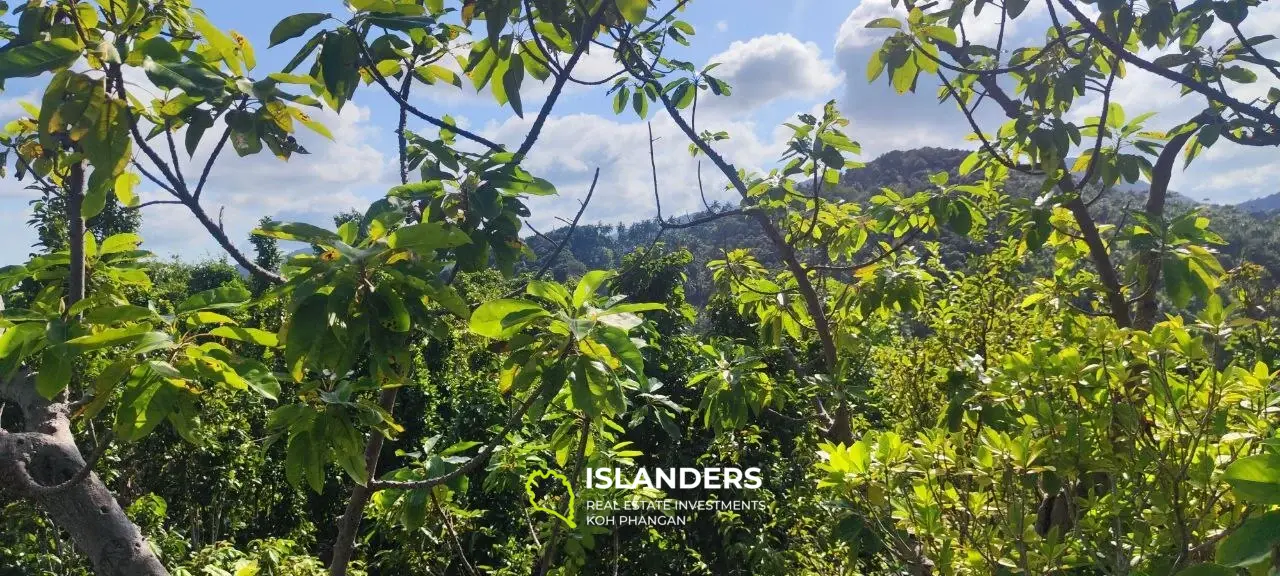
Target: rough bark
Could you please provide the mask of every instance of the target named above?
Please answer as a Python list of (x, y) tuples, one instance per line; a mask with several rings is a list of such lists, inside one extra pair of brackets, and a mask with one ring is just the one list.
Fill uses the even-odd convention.
[(25, 373), (12, 380), (0, 383), (0, 398), (21, 410), (24, 426), (21, 432), (0, 431), (0, 490), (6, 497), (27, 498), (47, 513), (57, 526), (67, 532), (76, 546), (89, 559), (97, 576), (167, 576), (168, 572), (134, 525), (96, 474), (90, 473), (82, 480), (64, 485), (87, 465), (71, 433), (68, 405), (46, 401), (35, 392), (33, 375)]
[(84, 298), (86, 293), (86, 278), (84, 237), (86, 230), (86, 221), (82, 214), (85, 185), (85, 162), (79, 162), (71, 167), (66, 189), (67, 200), (66, 205), (66, 214), (68, 221), (70, 256), (70, 269), (68, 279), (67, 305), (71, 306)]

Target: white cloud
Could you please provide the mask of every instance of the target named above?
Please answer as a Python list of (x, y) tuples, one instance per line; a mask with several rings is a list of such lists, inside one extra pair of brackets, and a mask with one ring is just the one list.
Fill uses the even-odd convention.
[(718, 20), (715, 25), (716, 29), (720, 32), (725, 32), (729, 29), (729, 25), (727, 21), (723, 20)]
[(740, 112), (744, 109), (751, 110), (778, 99), (793, 97), (816, 100), (839, 85), (842, 79), (830, 61), (822, 59), (821, 49), (813, 42), (803, 42), (789, 34), (776, 34), (757, 37), (745, 42), (735, 41), (724, 51), (709, 58), (709, 62), (719, 63), (720, 67), (712, 71), (713, 75), (726, 81), (733, 87), (733, 93), (729, 98), (710, 100), (712, 106), (723, 105), (731, 106)]

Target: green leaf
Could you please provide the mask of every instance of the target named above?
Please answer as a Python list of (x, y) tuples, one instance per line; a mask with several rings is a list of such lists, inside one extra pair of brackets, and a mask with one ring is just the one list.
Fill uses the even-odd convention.
[(402, 499), (401, 522), (407, 530), (416, 531), (424, 525), (430, 493), (430, 489), (417, 489), (408, 492)]
[(623, 86), (615, 93), (613, 103), (613, 109), (615, 114), (620, 114), (626, 106), (627, 100), (630, 95), (630, 88), (626, 86)]
[(599, 415), (599, 409), (596, 405), (590, 386), (588, 373), (590, 360), (585, 357), (579, 357), (575, 365), (574, 375), (570, 383), (571, 397), (575, 409), (583, 411), (594, 418)]
[(615, 4), (619, 11), (627, 21), (634, 25), (642, 24), (645, 20), (649, 6), (649, 0), (615, 0)]
[(884, 17), (882, 18), (878, 18), (867, 23), (864, 28), (872, 29), (876, 28), (897, 29), (901, 29), (902, 25), (900, 21), (897, 19), (889, 17)]
[(564, 287), (557, 283), (544, 281), (531, 281), (525, 290), (527, 294), (546, 300), (565, 308), (570, 308), (569, 293)]
[(113, 189), (116, 196), (121, 205), (128, 207), (136, 207), (141, 203), (133, 190), (141, 183), (141, 177), (135, 173), (125, 172), (117, 176), (113, 185)]
[(1233, 66), (1223, 70), (1223, 75), (1228, 78), (1238, 83), (1247, 84), (1257, 82), (1257, 74), (1246, 68), (1238, 66)]
[[(134, 327), (109, 329), (93, 334), (79, 337), (66, 341), (67, 346), (79, 353), (125, 344), (130, 344), (136, 342), (149, 334), (165, 334), (160, 332), (152, 332), (149, 326), (144, 325), (132, 326)], [(166, 333), (165, 338), (170, 339)]]
[(328, 34), (324, 40), (319, 59), (323, 78), (333, 109), (340, 111), (354, 93), (359, 79), (358, 67), (359, 53), (358, 40), (350, 30), (343, 29), (339, 32)]
[(1231, 486), (1237, 497), (1246, 502), (1255, 504), (1272, 505), (1280, 504), (1280, 455), (1268, 453), (1242, 458), (1232, 463), (1225, 471), (1224, 478)]
[(871, 56), (866, 72), (866, 77), (868, 82), (874, 82), (883, 72), (885, 65), (880, 51), (874, 51)]
[(248, 290), (239, 284), (232, 284), (198, 293), (188, 298), (179, 304), (176, 311), (180, 314), (200, 310), (226, 309), (239, 307), (249, 300), (252, 296)]
[(266, 347), (277, 347), (279, 343), (277, 335), (271, 332), (266, 331), (254, 328), (233, 326), (219, 326), (208, 333), (211, 336), (231, 339), (243, 342), (251, 343)]
[(1261, 516), (1249, 519), (1219, 543), (1215, 559), (1217, 563), (1232, 567), (1246, 567), (1267, 560), (1270, 556), (1274, 547), (1280, 543), (1280, 511), (1272, 511)]
[(524, 65), (522, 57), (518, 54), (512, 54), (509, 65), (503, 76), (502, 81), (506, 95), (511, 106), (518, 117), (523, 118), (523, 111), (521, 99), (520, 89), (524, 76)]
[(433, 250), (453, 248), (471, 243), (471, 239), (460, 229), (448, 227), (439, 222), (425, 222), (399, 228), (388, 237), (387, 242), (389, 247), (395, 249), (408, 249), (419, 253)]
[(953, 29), (943, 26), (929, 26), (922, 29), (922, 34), (936, 41), (944, 43), (953, 46), (957, 44), (957, 35)]
[(519, 299), (500, 299), (483, 304), (472, 313), (469, 326), (472, 332), (496, 340), (508, 340), (525, 326), (536, 319), (549, 316), (548, 312), (535, 302)]
[(636, 378), (644, 379), (644, 364), (643, 355), (624, 330), (612, 327), (606, 327), (598, 332), (599, 337), (616, 357), (633, 372)]
[(581, 307), (590, 297), (596, 293), (604, 282), (617, 275), (615, 271), (596, 270), (586, 273), (575, 288), (572, 303), (573, 307)]
[(399, 294), (388, 288), (382, 288), (374, 291), (374, 296), (378, 305), (378, 318), (384, 327), (393, 332), (400, 333), (407, 332), (411, 326), (411, 320), (407, 309), (403, 300)]
[(257, 392), (265, 398), (272, 400), (277, 400), (281, 392), (281, 388), (278, 380), (268, 367), (264, 364), (255, 360), (247, 359), (240, 359), (232, 364), (237, 374), (247, 383), (249, 387)]
[(232, 39), (211, 23), (202, 11), (192, 11), (192, 22), (196, 29), (209, 45), (219, 54), (230, 69), (237, 75), (242, 75), (244, 70), (239, 58), (239, 52), (236, 44)]
[(69, 66), (77, 60), (82, 52), (79, 44), (69, 39), (58, 38), (50, 40), (41, 40), (14, 47), (0, 52), (0, 80), (19, 77), (34, 77), (48, 71)]
[(49, 347), (43, 354), (36, 380), (36, 390), (44, 399), (52, 400), (69, 385), (72, 371), (72, 356), (64, 347)]
[(649, 102), (643, 90), (636, 90), (632, 96), (632, 102), (633, 108), (639, 117), (643, 119), (647, 117), (648, 104)]
[(251, 232), (255, 235), (284, 240), (298, 241), (327, 246), (340, 239), (336, 233), (310, 224), (302, 223), (286, 223), (270, 222)]
[(180, 62), (161, 62), (148, 57), (144, 60), (143, 68), (150, 80), (158, 86), (165, 89), (178, 89), (193, 96), (216, 97), (224, 85), (224, 79), (206, 66), (201, 64)]
[(133, 305), (120, 305), (118, 306), (96, 306), (87, 311), (84, 317), (85, 321), (92, 324), (108, 325), (123, 322), (131, 322), (155, 317), (156, 313), (150, 309)]
[(319, 24), (328, 18), (330, 14), (318, 13), (300, 13), (282, 19), (273, 29), (270, 34), (270, 42), (269, 47), (273, 47), (287, 41), (301, 36), (313, 27)]

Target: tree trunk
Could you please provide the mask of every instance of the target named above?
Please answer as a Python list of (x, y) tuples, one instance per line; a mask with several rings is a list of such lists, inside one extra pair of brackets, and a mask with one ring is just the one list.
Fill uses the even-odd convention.
[(86, 464), (72, 436), (67, 404), (48, 402), (36, 393), (33, 374), (24, 374), (17, 378), (0, 384), (0, 398), (20, 407), (24, 423), (24, 431), (15, 433), (0, 430), (0, 488), (7, 496), (28, 498), (50, 516), (56, 525), (68, 533), (77, 547), (90, 561), (97, 576), (168, 576), (167, 571), (137, 528), (126, 515), (108, 489), (95, 474), (91, 473), (81, 481), (65, 487), (58, 486), (74, 477)]
[[(1176, 159), (1186, 141), (1196, 132), (1187, 131), (1172, 138), (1165, 146), (1157, 160), (1152, 172), (1152, 181), (1145, 207), (1145, 213), (1151, 222), (1161, 224), (1163, 229), (1164, 210), (1167, 198), (1168, 187)], [(1155, 324), (1158, 313), (1157, 296), (1162, 270), (1162, 248), (1158, 246), (1144, 251), (1139, 257), (1139, 266), (1142, 282), (1136, 308), (1135, 327), (1141, 330), (1150, 330)]]
[(70, 254), (70, 269), (68, 279), (68, 290), (66, 305), (70, 307), (84, 298), (86, 294), (86, 278), (84, 237), (86, 230), (86, 222), (82, 213), (85, 183), (85, 162), (78, 162), (71, 167), (66, 188), (66, 214), (68, 221), (68, 239)]
[[(349, 564), (353, 557), (355, 544), (364, 511), (373, 492), (369, 486), (355, 485), (344, 514), (339, 520), (339, 531), (334, 544), (329, 570), (330, 576), (347, 576)], [(376, 477), (377, 469), (384, 440), (383, 434), (376, 431), (370, 431), (366, 447), (365, 458), (369, 481)], [(391, 413), (394, 408), (399, 388), (391, 388), (383, 391), (380, 398), (380, 405), (387, 413)]]

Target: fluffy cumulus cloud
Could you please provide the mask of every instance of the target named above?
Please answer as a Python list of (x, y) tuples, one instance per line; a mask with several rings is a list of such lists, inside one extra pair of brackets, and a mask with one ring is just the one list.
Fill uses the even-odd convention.
[(721, 64), (712, 74), (728, 82), (734, 90), (730, 98), (715, 100), (713, 105), (728, 105), (740, 110), (751, 110), (778, 99), (789, 98), (818, 99), (841, 83), (842, 77), (830, 61), (823, 59), (821, 49), (813, 42), (803, 42), (789, 34), (775, 34), (757, 37), (746, 41), (735, 41), (724, 51), (712, 57), (708, 61)]

